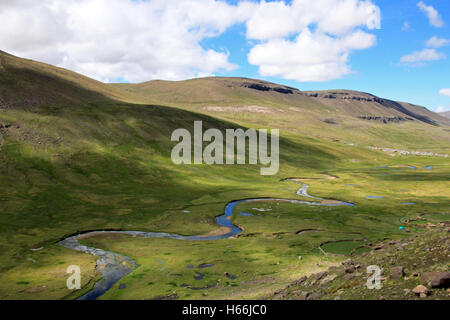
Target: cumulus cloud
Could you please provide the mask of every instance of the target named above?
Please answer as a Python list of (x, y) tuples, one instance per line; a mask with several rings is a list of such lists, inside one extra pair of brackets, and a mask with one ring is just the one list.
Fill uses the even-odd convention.
[(449, 96), (450, 98), (450, 88), (444, 88), (440, 90), (439, 93), (441, 95)]
[(360, 49), (364, 49), (372, 46), (375, 42), (375, 36), (361, 31), (351, 33), (339, 38), (335, 38), (323, 33), (312, 32), (307, 28), (298, 35), (294, 41), (283, 39), (275, 39), (255, 46), (249, 54), (249, 61), (251, 64), (258, 65), (261, 75), (266, 76), (279, 76), (288, 79), (300, 81), (326, 81), (338, 78), (349, 73), (350, 69), (347, 63), (350, 51)]
[[(267, 2), (239, 1), (233, 5), (221, 0), (40, 0), (0, 0), (0, 21), (9, 28), (0, 28), (0, 41), (3, 50), (18, 55), (65, 67), (103, 81), (121, 81), (138, 82), (154, 79), (176, 80), (208, 75), (221, 71), (230, 71), (237, 67), (229, 61), (229, 53), (226, 49), (220, 50), (206, 49), (202, 44), (205, 39), (219, 36), (233, 25), (244, 23), (246, 27), (246, 37), (254, 43), (249, 54), (249, 62), (259, 66), (261, 74), (278, 76), (299, 81), (321, 81), (338, 78), (350, 72), (349, 57), (353, 51), (365, 49), (375, 44), (376, 37), (366, 31), (380, 27), (380, 9), (369, 0), (293, 0), (291, 4), (280, 1)], [(266, 50), (271, 50), (272, 55), (267, 55)]]
[(424, 49), (420, 51), (415, 51), (412, 53), (408, 55), (401, 57), (400, 61), (403, 63), (415, 63), (429, 61), (440, 60), (446, 57), (443, 53), (438, 52), (434, 49)]
[(207, 38), (218, 36), (232, 25), (243, 21), (249, 14), (250, 5), (245, 3), (238, 6), (231, 6), (224, 2), (209, 0), (162, 0), (142, 1), (120, 0), (43, 0), (39, 1), (27, 0), (2, 2), (0, 6), (0, 21), (9, 28), (0, 28), (0, 41), (3, 49), (12, 53), (65, 67), (101, 80), (113, 80), (119, 78), (128, 81), (142, 81), (159, 78), (164, 79), (183, 79), (213, 73), (220, 70), (231, 70), (236, 67), (228, 61), (229, 52), (203, 49), (199, 42)]
[(425, 42), (427, 47), (432, 47), (437, 48), (441, 47), (450, 43), (450, 39), (441, 38), (439, 37), (434, 36)]
[(426, 5), (423, 1), (421, 1), (417, 3), (418, 8), (423, 12), (424, 12), (428, 19), (430, 24), (431, 25), (435, 27), (442, 27), (444, 26), (444, 22), (442, 18), (438, 12), (434, 7), (430, 5)]
[(326, 81), (339, 78), (351, 72), (348, 64), (350, 53), (356, 50), (366, 49), (376, 44), (376, 37), (360, 28), (375, 29), (380, 27), (380, 9), (370, 1), (348, 0), (318, 0), (314, 1), (302, 0), (294, 0), (290, 5), (283, 2), (262, 2), (247, 22), (247, 38), (261, 41), (251, 49), (248, 58), (250, 63), (259, 67), (260, 74), (264, 76), (275, 76), (298, 81)]

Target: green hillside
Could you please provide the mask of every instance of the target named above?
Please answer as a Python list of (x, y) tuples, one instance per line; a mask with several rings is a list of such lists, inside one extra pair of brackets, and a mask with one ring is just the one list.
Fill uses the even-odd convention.
[(67, 106), (90, 102), (95, 102), (117, 100), (128, 100), (124, 96), (109, 86), (100, 82), (65, 69), (59, 68), (46, 64), (13, 56), (0, 50), (0, 109), (17, 109), (28, 110), (42, 106), (61, 105)]
[(293, 88), (257, 80), (238, 78), (203, 78), (176, 82), (166, 81), (154, 81), (138, 84), (112, 84), (124, 94), (133, 96), (145, 103), (155, 103), (178, 107), (207, 114), (217, 118), (235, 122), (246, 126), (267, 125), (276, 128), (282, 128), (297, 135), (310, 136), (326, 140), (349, 144), (357, 144), (399, 148), (410, 150), (429, 151), (448, 153), (450, 144), (449, 133), (450, 120), (422, 107), (380, 98), (364, 93), (345, 90), (333, 90), (321, 92), (303, 92)]
[[(234, 238), (205, 242), (139, 238), (112, 234), (84, 239), (83, 243), (125, 255), (137, 261), (139, 267), (116, 283), (101, 299), (150, 299), (175, 296), (180, 299), (218, 299), (263, 297), (285, 286), (300, 276), (323, 270), (344, 260), (347, 248), (340, 254), (323, 255), (319, 248), (322, 243), (343, 240), (361, 243), (375, 242), (386, 238), (401, 239), (424, 230), (421, 226), (410, 226), (407, 233), (398, 229), (403, 218), (429, 214), (444, 219), (448, 214), (450, 168), (446, 157), (392, 157), (385, 153), (369, 150), (366, 145), (395, 146), (420, 150), (448, 151), (449, 131), (439, 117), (430, 118), (436, 125), (417, 120), (386, 124), (360, 119), (349, 111), (335, 112), (334, 107), (299, 92), (285, 93), (291, 88), (263, 83), (273, 89), (263, 91), (241, 86), (242, 83), (262, 83), (256, 80), (209, 78), (179, 82), (153, 82), (136, 85), (107, 85), (66, 70), (0, 53), (0, 299), (74, 299), (90, 289), (99, 277), (94, 256), (63, 248), (55, 243), (69, 235), (91, 230), (126, 230), (164, 232), (186, 235), (214, 234), (220, 232), (216, 220), (228, 202), (239, 199), (258, 198), (311, 199), (295, 195), (299, 185), (281, 180), (295, 176), (311, 186), (310, 194), (323, 198), (351, 202), (357, 206), (322, 207), (272, 201), (238, 204), (231, 221), (243, 229), (243, 233)], [(280, 128), (280, 170), (276, 176), (260, 176), (260, 165), (174, 165), (170, 158), (171, 150), (175, 143), (169, 140), (174, 129), (185, 128), (192, 132), (194, 120), (202, 120), (204, 128)], [(72, 292), (66, 288), (66, 267), (78, 264), (82, 270), (82, 291)], [(189, 264), (197, 266), (206, 263), (214, 264), (209, 268), (196, 270), (205, 274), (204, 279), (194, 280), (195, 272), (185, 266)], [(297, 233), (303, 229), (314, 229), (318, 232)], [(323, 122), (332, 117), (337, 124)], [(414, 201), (414, 207), (403, 204)], [(367, 196), (383, 196), (373, 200)]]

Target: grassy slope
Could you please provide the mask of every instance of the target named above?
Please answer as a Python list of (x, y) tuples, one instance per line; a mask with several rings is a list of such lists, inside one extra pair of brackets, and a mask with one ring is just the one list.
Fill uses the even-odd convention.
[[(386, 241), (377, 245), (377, 250), (370, 250), (366, 254), (350, 257), (354, 267), (348, 265), (331, 268), (324, 273), (317, 273), (312, 275), (305, 281), (292, 283), (286, 288), (266, 298), (273, 299), (309, 299), (340, 300), (344, 299), (361, 300), (393, 299), (397, 300), (418, 299), (420, 297), (412, 292), (417, 285), (424, 285), (431, 290), (429, 297), (419, 299), (433, 299), (442, 300), (449, 299), (449, 292), (444, 288), (432, 288), (427, 279), (422, 276), (427, 272), (446, 272), (449, 268), (448, 250), (450, 238), (444, 228), (434, 219), (425, 215), (419, 223), (424, 224), (430, 223), (434, 226), (417, 236), (399, 241)], [(371, 265), (378, 265), (382, 271), (381, 289), (368, 289), (366, 285), (367, 277), (366, 268)], [(391, 276), (394, 269), (399, 267), (404, 267), (404, 275), (399, 278)]]
[[(235, 122), (248, 126), (266, 125), (274, 128), (279, 127), (295, 134), (313, 136), (321, 139), (336, 140), (342, 143), (352, 143), (385, 147), (393, 147), (414, 150), (429, 150), (448, 154), (450, 142), (449, 129), (450, 121), (424, 108), (403, 103), (399, 104), (407, 114), (400, 112), (391, 106), (397, 106), (390, 101), (386, 106), (379, 103), (349, 100), (313, 98), (296, 91), (292, 94), (284, 94), (273, 91), (261, 91), (244, 87), (248, 84), (260, 84), (270, 87), (285, 87), (257, 80), (237, 78), (203, 78), (177, 82), (165, 81), (152, 81), (140, 84), (112, 84), (115, 88), (119, 89), (125, 94), (132, 95), (144, 103), (161, 103), (211, 115), (218, 118)], [(399, 123), (385, 124), (375, 121), (365, 121), (357, 118), (360, 116), (373, 115), (389, 117), (397, 116), (410, 117), (408, 114), (415, 114), (419, 118), (425, 117), (442, 126), (433, 126), (418, 120)], [(350, 91), (341, 91), (364, 97), (374, 97), (367, 94)], [(252, 110), (242, 107), (255, 105), (268, 108)], [(327, 119), (333, 120), (334, 124), (323, 122)]]
[(36, 108), (40, 106), (59, 105), (76, 105), (81, 103), (117, 100), (124, 100), (129, 101), (130, 99), (111, 87), (103, 83), (65, 69), (59, 68), (39, 62), (19, 58), (0, 51), (0, 109), (29, 109)]
[[(195, 298), (225, 299), (267, 297), (302, 276), (321, 271), (344, 260), (356, 246), (348, 244), (351, 239), (359, 246), (377, 242), (386, 238), (400, 240), (425, 229), (420, 226), (406, 224), (404, 220), (425, 215), (433, 216), (437, 219), (448, 219), (447, 196), (445, 191), (448, 186), (449, 166), (436, 167), (437, 172), (429, 173), (425, 170), (414, 171), (404, 166), (398, 167), (391, 178), (385, 179), (390, 169), (367, 169), (368, 163), (340, 164), (341, 168), (333, 172), (341, 177), (335, 180), (306, 180), (311, 186), (310, 192), (314, 195), (353, 201), (358, 207), (326, 208), (290, 205), (276, 202), (240, 204), (232, 221), (246, 230), (236, 239), (203, 243), (148, 239), (109, 236), (92, 238), (85, 243), (130, 255), (144, 267), (138, 269), (129, 277), (125, 278), (102, 298), (107, 299), (121, 299), (152, 298), (176, 293), (180, 299)], [(269, 195), (260, 189), (259, 194), (265, 196), (287, 191), (291, 199), (297, 185), (285, 182), (272, 185)], [(347, 241), (338, 246), (323, 247), (344, 255), (330, 254), (325, 257), (317, 247), (322, 244), (332, 241)], [(214, 268), (187, 270), (186, 264), (198, 265), (202, 263), (214, 263)], [(205, 280), (197, 281), (193, 278), (195, 270), (206, 274)], [(187, 285), (195, 287), (218, 286), (207, 290), (192, 290), (182, 285)], [(374, 200), (366, 199), (366, 195), (380, 195), (387, 198)], [(317, 229), (317, 232), (296, 233), (305, 229)], [(234, 280), (227, 279), (225, 272), (238, 277)], [(407, 226), (408, 233), (397, 229), (402, 225)], [(250, 213), (255, 216), (241, 216), (239, 212)], [(118, 290), (119, 284), (126, 284), (126, 289)], [(422, 169), (425, 163), (413, 162)], [(416, 201), (414, 206), (401, 204)], [(266, 212), (255, 210), (264, 208)], [(360, 184), (355, 187), (347, 184)]]
[[(175, 232), (181, 234), (199, 234), (217, 230), (214, 217), (222, 213), (224, 205), (230, 200), (254, 197), (276, 197), (295, 198), (296, 185), (278, 181), (286, 177), (321, 177), (324, 172), (337, 173), (342, 179), (310, 181), (313, 195), (350, 201), (358, 203), (358, 209), (348, 208), (325, 209), (283, 205), (253, 221), (251, 217), (235, 216), (234, 221), (246, 230), (239, 239), (202, 243), (195, 243), (153, 239), (147, 240), (122, 237), (88, 239), (93, 243), (125, 254), (137, 260), (141, 267), (123, 280), (127, 285), (127, 290), (118, 290), (118, 283), (104, 298), (152, 298), (177, 291), (180, 298), (200, 298), (206, 295), (213, 298), (262, 296), (303, 274), (307, 274), (339, 261), (341, 257), (323, 258), (317, 246), (321, 243), (336, 239), (359, 239), (362, 225), (364, 237), (374, 240), (384, 237), (403, 237), (394, 224), (400, 217), (417, 215), (421, 212), (445, 213), (449, 172), (447, 159), (409, 158), (393, 158), (358, 146), (354, 147), (296, 134), (308, 132), (285, 119), (290, 115), (240, 114), (215, 117), (169, 107), (131, 104), (111, 100), (111, 97), (130, 97), (131, 93), (108, 92), (103, 85), (69, 73), (62, 78), (55, 76), (61, 69), (18, 59), (21, 68), (4, 68), (0, 74), (11, 81), (0, 88), (7, 91), (1, 98), (24, 103), (41, 100), (24, 108), (9, 104), (9, 108), (0, 112), (0, 123), (12, 125), (1, 130), (3, 142), (0, 155), (0, 200), (2, 207), (0, 218), (0, 298), (37, 299), (62, 298), (67, 296), (65, 268), (71, 264), (81, 265), (83, 272), (83, 284), (87, 286), (95, 276), (93, 269), (96, 260), (88, 255), (76, 253), (53, 245), (58, 239), (78, 231), (107, 228)], [(174, 166), (170, 160), (170, 133), (177, 128), (192, 128), (193, 120), (203, 120), (205, 126), (223, 129), (241, 126), (281, 126), (281, 161), (279, 175), (271, 177), (259, 176), (259, 166)], [(185, 263), (197, 264), (215, 261), (216, 266), (205, 271), (209, 275), (201, 282), (193, 281), (192, 272), (186, 273)], [(275, 106), (276, 96), (232, 96), (245, 104), (259, 103), (264, 98), (268, 106), (287, 109), (291, 102), (287, 101)], [(421, 170), (412, 172), (406, 167), (398, 168), (394, 175), (386, 169), (368, 169), (382, 164), (415, 165)], [(294, 233), (299, 229), (319, 225), (326, 232), (306, 234), (308, 241)], [(191, 290), (180, 286), (185, 283), (196, 286), (208, 285), (223, 280), (223, 285), (211, 290)], [(379, 194), (389, 197), (384, 202), (365, 199), (368, 194)], [(297, 107), (326, 108), (312, 104), (307, 98)], [(238, 280), (231, 281), (223, 276), (224, 271), (236, 275)], [(418, 202), (414, 207), (398, 206), (403, 201)], [(304, 123), (314, 116), (304, 111)], [(251, 211), (253, 207), (243, 206), (237, 210)], [(427, 165), (433, 165), (434, 171), (422, 170)], [(98, 84), (100, 93), (92, 92), (93, 86)], [(24, 88), (25, 100), (17, 93)], [(173, 273), (183, 275), (173, 281)], [(31, 71), (36, 77), (27, 82)], [(45, 247), (36, 253), (29, 249)], [(158, 257), (167, 263), (160, 267)], [(436, 146), (442, 145), (442, 140), (436, 139)], [(299, 264), (298, 255), (305, 256)], [(229, 99), (225, 90), (223, 99)], [(353, 187), (344, 184), (361, 184)], [(257, 206), (274, 206), (270, 203)]]

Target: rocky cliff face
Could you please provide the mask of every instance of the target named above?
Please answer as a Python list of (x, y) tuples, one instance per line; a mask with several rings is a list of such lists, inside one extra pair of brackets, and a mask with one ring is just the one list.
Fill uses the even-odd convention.
[(243, 87), (260, 91), (272, 91), (277, 92), (283, 94), (294, 94), (294, 92), (296, 92), (300, 93), (301, 92), (297, 89), (288, 87), (282, 87), (270, 86), (258, 83), (253, 83), (247, 82), (249, 83), (244, 83), (240, 86)]
[(369, 95), (365, 96), (357, 95), (346, 92), (333, 92), (327, 93), (309, 92), (305, 92), (304, 95), (315, 98), (332, 99), (354, 100), (356, 101), (375, 102), (382, 104), (385, 100), (374, 96)]
[(414, 121), (414, 119), (410, 117), (404, 117), (396, 116), (392, 117), (376, 116), (359, 116), (360, 119), (365, 120), (372, 121), (376, 121), (387, 124), (388, 123), (398, 123), (406, 121)]
[[(419, 110), (420, 107), (409, 104), (407, 105), (394, 101), (377, 97), (368, 93), (345, 90), (336, 90), (332, 91), (302, 92), (302, 94), (312, 98), (318, 99), (329, 105), (333, 103), (328, 101), (335, 101), (341, 107), (348, 105), (357, 106), (360, 112), (364, 112), (367, 114), (355, 115), (362, 120), (367, 120), (378, 121), (384, 123), (400, 123), (400, 122), (417, 120), (432, 125), (436, 126), (440, 124), (433, 118), (437, 115), (427, 110)], [(391, 116), (384, 114), (386, 113), (391, 113)], [(384, 112), (380, 114), (375, 114), (378, 112)]]

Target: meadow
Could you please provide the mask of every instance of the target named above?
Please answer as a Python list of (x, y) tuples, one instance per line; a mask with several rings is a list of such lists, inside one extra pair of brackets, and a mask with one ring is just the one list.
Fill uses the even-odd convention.
[[(0, 299), (75, 299), (89, 291), (100, 278), (95, 256), (64, 248), (57, 243), (66, 237), (93, 230), (125, 230), (174, 233), (181, 235), (210, 235), (219, 232), (216, 220), (230, 201), (253, 198), (275, 198), (313, 201), (296, 194), (299, 184), (283, 180), (290, 177), (309, 185), (308, 193), (312, 196), (351, 203), (356, 206), (313, 206), (275, 201), (245, 202), (236, 206), (231, 220), (244, 231), (236, 237), (213, 241), (183, 241), (167, 239), (150, 239), (113, 234), (84, 238), (81, 243), (122, 254), (136, 261), (139, 266), (113, 286), (99, 299), (229, 299), (266, 297), (300, 277), (324, 270), (354, 255), (366, 252), (375, 244), (386, 239), (405, 239), (425, 230), (422, 224), (406, 223), (408, 219), (427, 218), (448, 221), (450, 168), (447, 157), (394, 156), (367, 148), (372, 146), (450, 153), (448, 121), (418, 106), (407, 106), (419, 116), (414, 121), (386, 124), (361, 120), (359, 116), (374, 113), (389, 117), (400, 114), (389, 101), (379, 104), (367, 104), (356, 100), (328, 101), (308, 97), (300, 92), (285, 94), (272, 90), (262, 92), (248, 87), (249, 82), (277, 87), (262, 81), (237, 78), (208, 78), (177, 82), (154, 81), (141, 84), (105, 84), (66, 70), (0, 52)], [(274, 176), (260, 176), (260, 165), (175, 165), (171, 160), (172, 132), (181, 127), (193, 132), (194, 121), (203, 121), (204, 129), (280, 129), (280, 171)], [(82, 270), (82, 290), (68, 291), (66, 268), (77, 264)], [(422, 115), (429, 116), (434, 126), (419, 120)]]
[[(1, 115), (1, 121), (13, 124), (3, 142), (1, 156), (1, 275), (0, 298), (5, 299), (50, 299), (75, 298), (90, 288), (99, 275), (95, 270), (95, 257), (62, 248), (55, 243), (68, 235), (90, 230), (132, 230), (166, 232), (187, 235), (199, 235), (217, 231), (215, 217), (223, 213), (224, 205), (233, 200), (260, 197), (274, 197), (303, 200), (295, 194), (300, 185), (281, 180), (294, 176), (310, 185), (309, 193), (314, 196), (354, 203), (355, 207), (322, 207), (272, 202), (244, 203), (236, 206), (232, 222), (245, 230), (234, 239), (196, 242), (108, 235), (84, 239), (83, 243), (123, 254), (137, 261), (139, 268), (119, 281), (102, 299), (150, 299), (169, 296), (175, 292), (180, 299), (257, 298), (282, 287), (300, 276), (324, 269), (345, 259), (345, 255), (366, 244), (388, 238), (396, 239), (409, 236), (420, 229), (399, 230), (403, 219), (426, 214), (448, 214), (448, 184), (450, 172), (447, 159), (424, 157), (393, 157), (358, 146), (349, 146), (296, 135), (282, 129), (280, 143), (280, 172), (275, 176), (260, 176), (259, 166), (245, 165), (174, 165), (170, 160), (170, 132), (179, 127), (192, 128), (194, 120), (202, 120), (206, 127), (224, 129), (240, 125), (196, 113), (168, 107), (124, 104), (90, 104), (71, 108), (55, 107), (41, 108), (37, 111), (14, 111)], [(71, 293), (65, 286), (67, 265), (81, 265), (83, 290)], [(206, 263), (214, 265), (204, 269), (197, 266)], [(205, 276), (195, 281), (196, 271)], [(296, 232), (313, 228), (316, 232)], [(370, 196), (384, 197), (370, 200)], [(333, 174), (337, 179), (326, 179)]]

